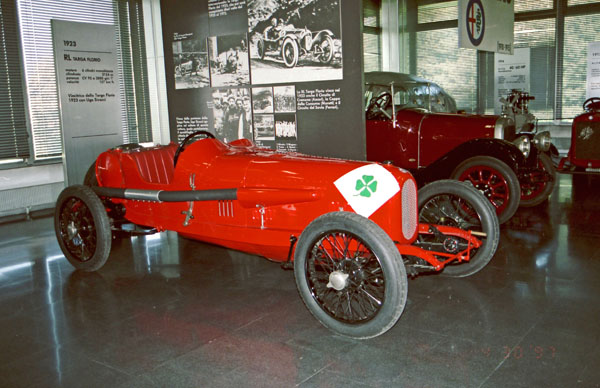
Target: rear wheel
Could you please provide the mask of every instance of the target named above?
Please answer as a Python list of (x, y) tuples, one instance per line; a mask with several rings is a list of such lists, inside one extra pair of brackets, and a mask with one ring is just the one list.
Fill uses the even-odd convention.
[[(453, 277), (465, 277), (475, 274), (487, 265), (495, 253), (499, 242), (500, 233), (498, 220), (493, 207), (482, 194), (466, 183), (453, 180), (441, 180), (429, 184), (420, 189), (418, 193), (419, 223), (425, 223), (449, 226), (471, 231), (478, 240), (482, 241), (482, 246), (476, 249), (472, 249), (469, 261), (449, 263), (440, 274)], [(467, 241), (456, 237), (434, 235), (420, 235), (415, 244), (422, 248), (449, 253), (456, 253), (467, 248)]]
[(538, 156), (538, 170), (529, 174), (527, 182), (521, 182), (521, 193), (520, 206), (525, 207), (530, 207), (535, 206), (543, 202), (552, 194), (556, 180), (556, 170), (550, 157), (544, 153), (540, 153)]
[(403, 311), (407, 296), (407, 276), (400, 253), (388, 235), (374, 222), (355, 213), (337, 212), (323, 215), (311, 222), (301, 235), (294, 256), (294, 270), (296, 282), (300, 295), (310, 312), (325, 326), (336, 333), (353, 338), (368, 338), (377, 336), (387, 331), (396, 323)]
[(59, 196), (56, 204), (54, 220), (56, 236), (60, 247), (67, 259), (75, 268), (86, 271), (95, 271), (101, 268), (108, 258), (111, 247), (111, 232), (110, 223), (103, 204), (96, 194), (89, 187), (81, 185), (74, 185), (64, 189)]
[(502, 224), (507, 221), (514, 215), (519, 205), (521, 193), (520, 185), (516, 174), (509, 166), (500, 160), (489, 156), (478, 156), (466, 160), (459, 165), (452, 174), (450, 178), (469, 183), (483, 194), (494, 207), (500, 223)]

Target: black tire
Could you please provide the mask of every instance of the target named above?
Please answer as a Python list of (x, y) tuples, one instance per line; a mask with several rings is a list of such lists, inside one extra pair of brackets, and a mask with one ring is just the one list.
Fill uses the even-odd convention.
[(297, 64), (299, 55), (299, 51), (297, 42), (293, 39), (289, 37), (284, 39), (281, 48), (281, 56), (284, 63), (286, 67), (291, 68), (295, 67)]
[[(507, 164), (500, 160), (489, 156), (478, 156), (463, 161), (454, 171), (451, 175), (452, 179), (469, 182), (487, 198), (496, 210), (500, 224), (503, 224), (511, 218), (519, 207), (521, 192), (519, 181), (515, 172)], [(482, 171), (482, 176), (477, 173)], [(494, 184), (489, 184), (490, 180)]]
[(536, 206), (547, 200), (553, 191), (557, 180), (556, 177), (556, 170), (550, 157), (546, 153), (541, 153), (538, 155), (539, 161), (539, 167), (543, 169), (542, 173), (547, 173), (551, 175), (551, 181), (545, 182), (541, 190), (534, 188), (536, 187), (530, 189), (534, 190), (535, 195), (526, 195), (530, 193), (525, 191), (531, 187), (523, 184), (521, 186), (521, 192), (520, 207), (531, 207)]
[[(469, 230), (476, 233), (475, 237), (482, 241), (483, 245), (475, 250), (468, 262), (458, 263), (449, 263), (440, 274), (445, 276), (456, 277), (465, 277), (475, 274), (487, 265), (495, 253), (499, 242), (500, 234), (499, 222), (493, 206), (479, 191), (473, 188), (470, 184), (453, 180), (441, 180), (429, 184), (420, 189), (418, 193), (419, 222), (457, 227), (464, 230)], [(430, 240), (424, 242), (420, 235), (416, 244), (426, 248), (427, 243), (441, 245), (434, 235), (430, 235)]]
[(68, 261), (77, 269), (85, 271), (95, 271), (101, 268), (108, 258), (111, 247), (111, 232), (110, 223), (103, 204), (97, 195), (89, 187), (81, 185), (74, 185), (66, 188), (62, 191), (57, 200), (54, 218), (55, 231), (59, 245)]
[(333, 57), (334, 47), (333, 39), (328, 35), (320, 42), (321, 55), (320, 53), (319, 60), (324, 64), (328, 64), (332, 61)]
[[(324, 326), (338, 334), (359, 339), (375, 337), (389, 330), (398, 320), (404, 309), (407, 297), (407, 277), (401, 255), (389, 236), (374, 222), (355, 213), (343, 212), (336, 212), (323, 215), (312, 221), (300, 236), (294, 257), (294, 271), (297, 287), (301, 297), (308, 309)], [(334, 251), (328, 259), (318, 253), (327, 253), (327, 247), (332, 248), (331, 241), (339, 243), (342, 236), (346, 239), (342, 243), (359, 242), (364, 249), (361, 256), (356, 251), (349, 256), (346, 249)]]
[(257, 51), (258, 55), (261, 60), (264, 59), (266, 49), (264, 40), (262, 38), (258, 38), (260, 39), (257, 42)]

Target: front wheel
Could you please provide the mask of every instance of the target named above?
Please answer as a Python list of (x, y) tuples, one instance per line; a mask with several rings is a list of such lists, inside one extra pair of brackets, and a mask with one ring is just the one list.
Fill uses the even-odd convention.
[(101, 268), (107, 260), (111, 249), (111, 226), (105, 208), (100, 199), (89, 186), (75, 185), (66, 188), (62, 191), (57, 200), (54, 218), (55, 231), (59, 245), (67, 259), (75, 268), (86, 271), (95, 271)]
[(297, 287), (302, 298), (309, 311), (327, 328), (341, 335), (359, 339), (375, 337), (387, 331), (396, 323), (403, 311), (407, 296), (407, 276), (401, 256), (390, 237), (374, 222), (355, 213), (336, 212), (322, 215), (309, 224), (300, 237), (294, 256), (294, 271)]
[(528, 181), (521, 183), (521, 193), (520, 206), (525, 207), (530, 207), (535, 206), (543, 202), (552, 194), (556, 180), (556, 170), (550, 157), (544, 153), (540, 153), (538, 156), (538, 170), (528, 175)]
[(520, 184), (516, 174), (507, 164), (500, 160), (489, 156), (478, 156), (466, 160), (457, 167), (452, 174), (450, 178), (469, 183), (483, 194), (494, 207), (498, 216), (500, 224), (502, 224), (509, 220), (515, 213), (519, 205), (521, 194)]
[(284, 39), (282, 44), (281, 53), (282, 58), (286, 67), (291, 68), (295, 67), (297, 65), (299, 53), (298, 44), (294, 39), (288, 37)]
[[(440, 274), (452, 277), (465, 277), (475, 274), (487, 265), (495, 253), (499, 242), (500, 233), (498, 220), (493, 207), (482, 194), (466, 183), (453, 180), (440, 180), (429, 184), (420, 189), (418, 193), (419, 223), (424, 223), (450, 226), (470, 231), (483, 243), (479, 248), (470, 250), (470, 261), (449, 263)], [(434, 235), (420, 236), (415, 244), (425, 249), (438, 250), (451, 249), (462, 250), (467, 248), (467, 242), (455, 237), (438, 236)]]

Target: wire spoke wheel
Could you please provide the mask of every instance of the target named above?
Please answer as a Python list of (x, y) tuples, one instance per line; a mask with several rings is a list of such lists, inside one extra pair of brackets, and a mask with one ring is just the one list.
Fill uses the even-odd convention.
[[(478, 248), (472, 248), (469, 254), (470, 260), (466, 262), (455, 261), (448, 263), (442, 272), (443, 275), (458, 277), (469, 276), (484, 268), (494, 255), (498, 245), (500, 233), (498, 219), (491, 204), (483, 195), (468, 184), (451, 180), (440, 180), (427, 185), (419, 190), (418, 196), (419, 212), (419, 222), (423, 223), (453, 227), (472, 232), (483, 244)], [(419, 234), (415, 245), (427, 250), (455, 255), (469, 248), (468, 241), (459, 237), (433, 233), (434, 234)], [(439, 260), (446, 260), (444, 256), (439, 256)]]
[(62, 205), (60, 220), (60, 233), (69, 253), (82, 262), (89, 260), (93, 255), (96, 250), (97, 239), (96, 238), (96, 230), (92, 214), (84, 202), (77, 198), (71, 198)]
[(355, 213), (345, 212), (334, 212), (325, 214), (312, 221), (301, 234), (294, 255), (294, 273), (299, 293), (310, 312), (325, 326), (338, 334), (356, 338), (370, 338), (380, 335), (391, 328), (399, 318), (405, 306), (407, 293), (407, 277), (401, 255), (391, 239), (384, 230), (372, 221)]
[(307, 268), (306, 275), (311, 293), (321, 308), (337, 320), (349, 323), (357, 323), (370, 320), (378, 313), (385, 300), (385, 281), (379, 260), (369, 247), (358, 237), (352, 234), (344, 232), (329, 232), (316, 241), (307, 262)]
[(110, 222), (103, 204), (99, 197), (94, 193), (90, 187), (82, 185), (74, 185), (64, 189), (58, 197), (55, 212), (54, 220), (56, 236), (63, 254), (75, 268), (86, 271), (94, 271), (100, 268), (105, 264), (110, 252), (112, 235), (110, 226)]

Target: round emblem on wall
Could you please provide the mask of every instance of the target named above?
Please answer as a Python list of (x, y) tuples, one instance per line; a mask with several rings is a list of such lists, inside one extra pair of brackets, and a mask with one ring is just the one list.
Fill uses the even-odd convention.
[(484, 9), (481, 0), (469, 0), (467, 7), (466, 16), (466, 24), (467, 32), (469, 39), (474, 46), (480, 45), (483, 39), (485, 30), (485, 20)]

